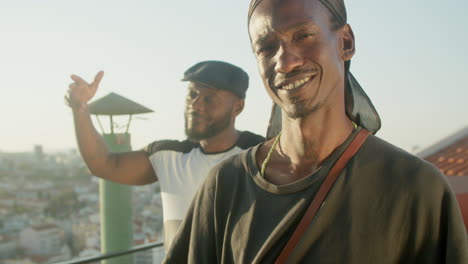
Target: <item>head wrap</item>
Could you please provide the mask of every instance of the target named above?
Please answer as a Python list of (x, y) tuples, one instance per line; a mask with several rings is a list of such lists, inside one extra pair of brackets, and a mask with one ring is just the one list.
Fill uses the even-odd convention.
[[(375, 134), (381, 128), (381, 121), (379, 116), (371, 101), (360, 85), (349, 70), (351, 61), (345, 61), (345, 108), (347, 116), (351, 121)], [(321, 3), (330, 11), (339, 26), (344, 26), (347, 22), (347, 15), (344, 0), (317, 0)], [(281, 109), (274, 102), (267, 131), (267, 138), (270, 138), (278, 134), (281, 129)], [(255, 9), (263, 0), (252, 0), (248, 12), (248, 24)]]
[[(345, 25), (347, 20), (347, 15), (344, 0), (317, 0), (320, 2), (326, 7), (327, 7), (332, 14), (336, 20), (340, 25)], [(248, 16), (248, 23), (255, 9), (263, 0), (252, 0), (249, 7)]]
[(347, 21), (347, 14), (344, 2), (344, 0), (319, 0), (331, 13), (340, 26), (346, 25)]

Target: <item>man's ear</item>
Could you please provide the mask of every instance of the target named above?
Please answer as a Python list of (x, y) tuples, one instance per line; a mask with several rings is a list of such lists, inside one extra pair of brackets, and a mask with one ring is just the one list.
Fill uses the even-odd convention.
[(347, 61), (351, 59), (355, 53), (355, 41), (354, 34), (350, 25), (348, 24), (347, 24), (341, 28), (342, 42), (342, 60)]
[(234, 116), (237, 116), (242, 112), (244, 107), (245, 101), (244, 99), (240, 99), (236, 101), (234, 105), (233, 112)]

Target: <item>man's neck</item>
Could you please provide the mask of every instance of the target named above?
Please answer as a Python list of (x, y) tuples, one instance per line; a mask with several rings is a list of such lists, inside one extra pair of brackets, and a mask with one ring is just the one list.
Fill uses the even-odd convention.
[(301, 167), (302, 165), (316, 167), (320, 166), (323, 162), (337, 147), (343, 143), (353, 130), (353, 125), (346, 115), (344, 111), (340, 112), (335, 109), (328, 111), (323, 108), (321, 113), (314, 113), (302, 119), (293, 119), (283, 116), (283, 131), (281, 137), (281, 150), (283, 154), (289, 158), (292, 165)]
[(226, 129), (217, 135), (207, 139), (204, 139), (199, 142), (200, 146), (205, 153), (212, 153), (223, 152), (233, 147), (236, 143), (239, 137), (240, 133), (234, 127)]

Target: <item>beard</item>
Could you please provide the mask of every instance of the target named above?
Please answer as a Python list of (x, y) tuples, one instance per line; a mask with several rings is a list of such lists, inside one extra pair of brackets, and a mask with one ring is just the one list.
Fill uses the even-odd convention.
[(321, 108), (321, 104), (319, 104), (311, 106), (303, 104), (297, 104), (285, 110), (286, 115), (292, 119), (299, 119), (304, 118), (316, 112)]
[(231, 111), (227, 111), (222, 117), (217, 120), (214, 120), (203, 127), (203, 129), (199, 130), (196, 129), (199, 125), (197, 121), (192, 121), (192, 125), (189, 127), (187, 115), (185, 115), (185, 133), (189, 140), (196, 142), (216, 136), (224, 130), (230, 125), (231, 121)]

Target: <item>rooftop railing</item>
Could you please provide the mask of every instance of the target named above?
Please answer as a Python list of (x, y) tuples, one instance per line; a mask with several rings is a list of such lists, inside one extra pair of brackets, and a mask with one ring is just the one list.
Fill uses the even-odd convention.
[(78, 258), (67, 261), (55, 263), (56, 264), (78, 264), (91, 263), (103, 260), (107, 260), (113, 258), (127, 255), (155, 248), (161, 247), (163, 246), (163, 242), (151, 242), (153, 243), (149, 243), (142, 245), (133, 247), (126, 250), (98, 255), (99, 256), (88, 257)]

